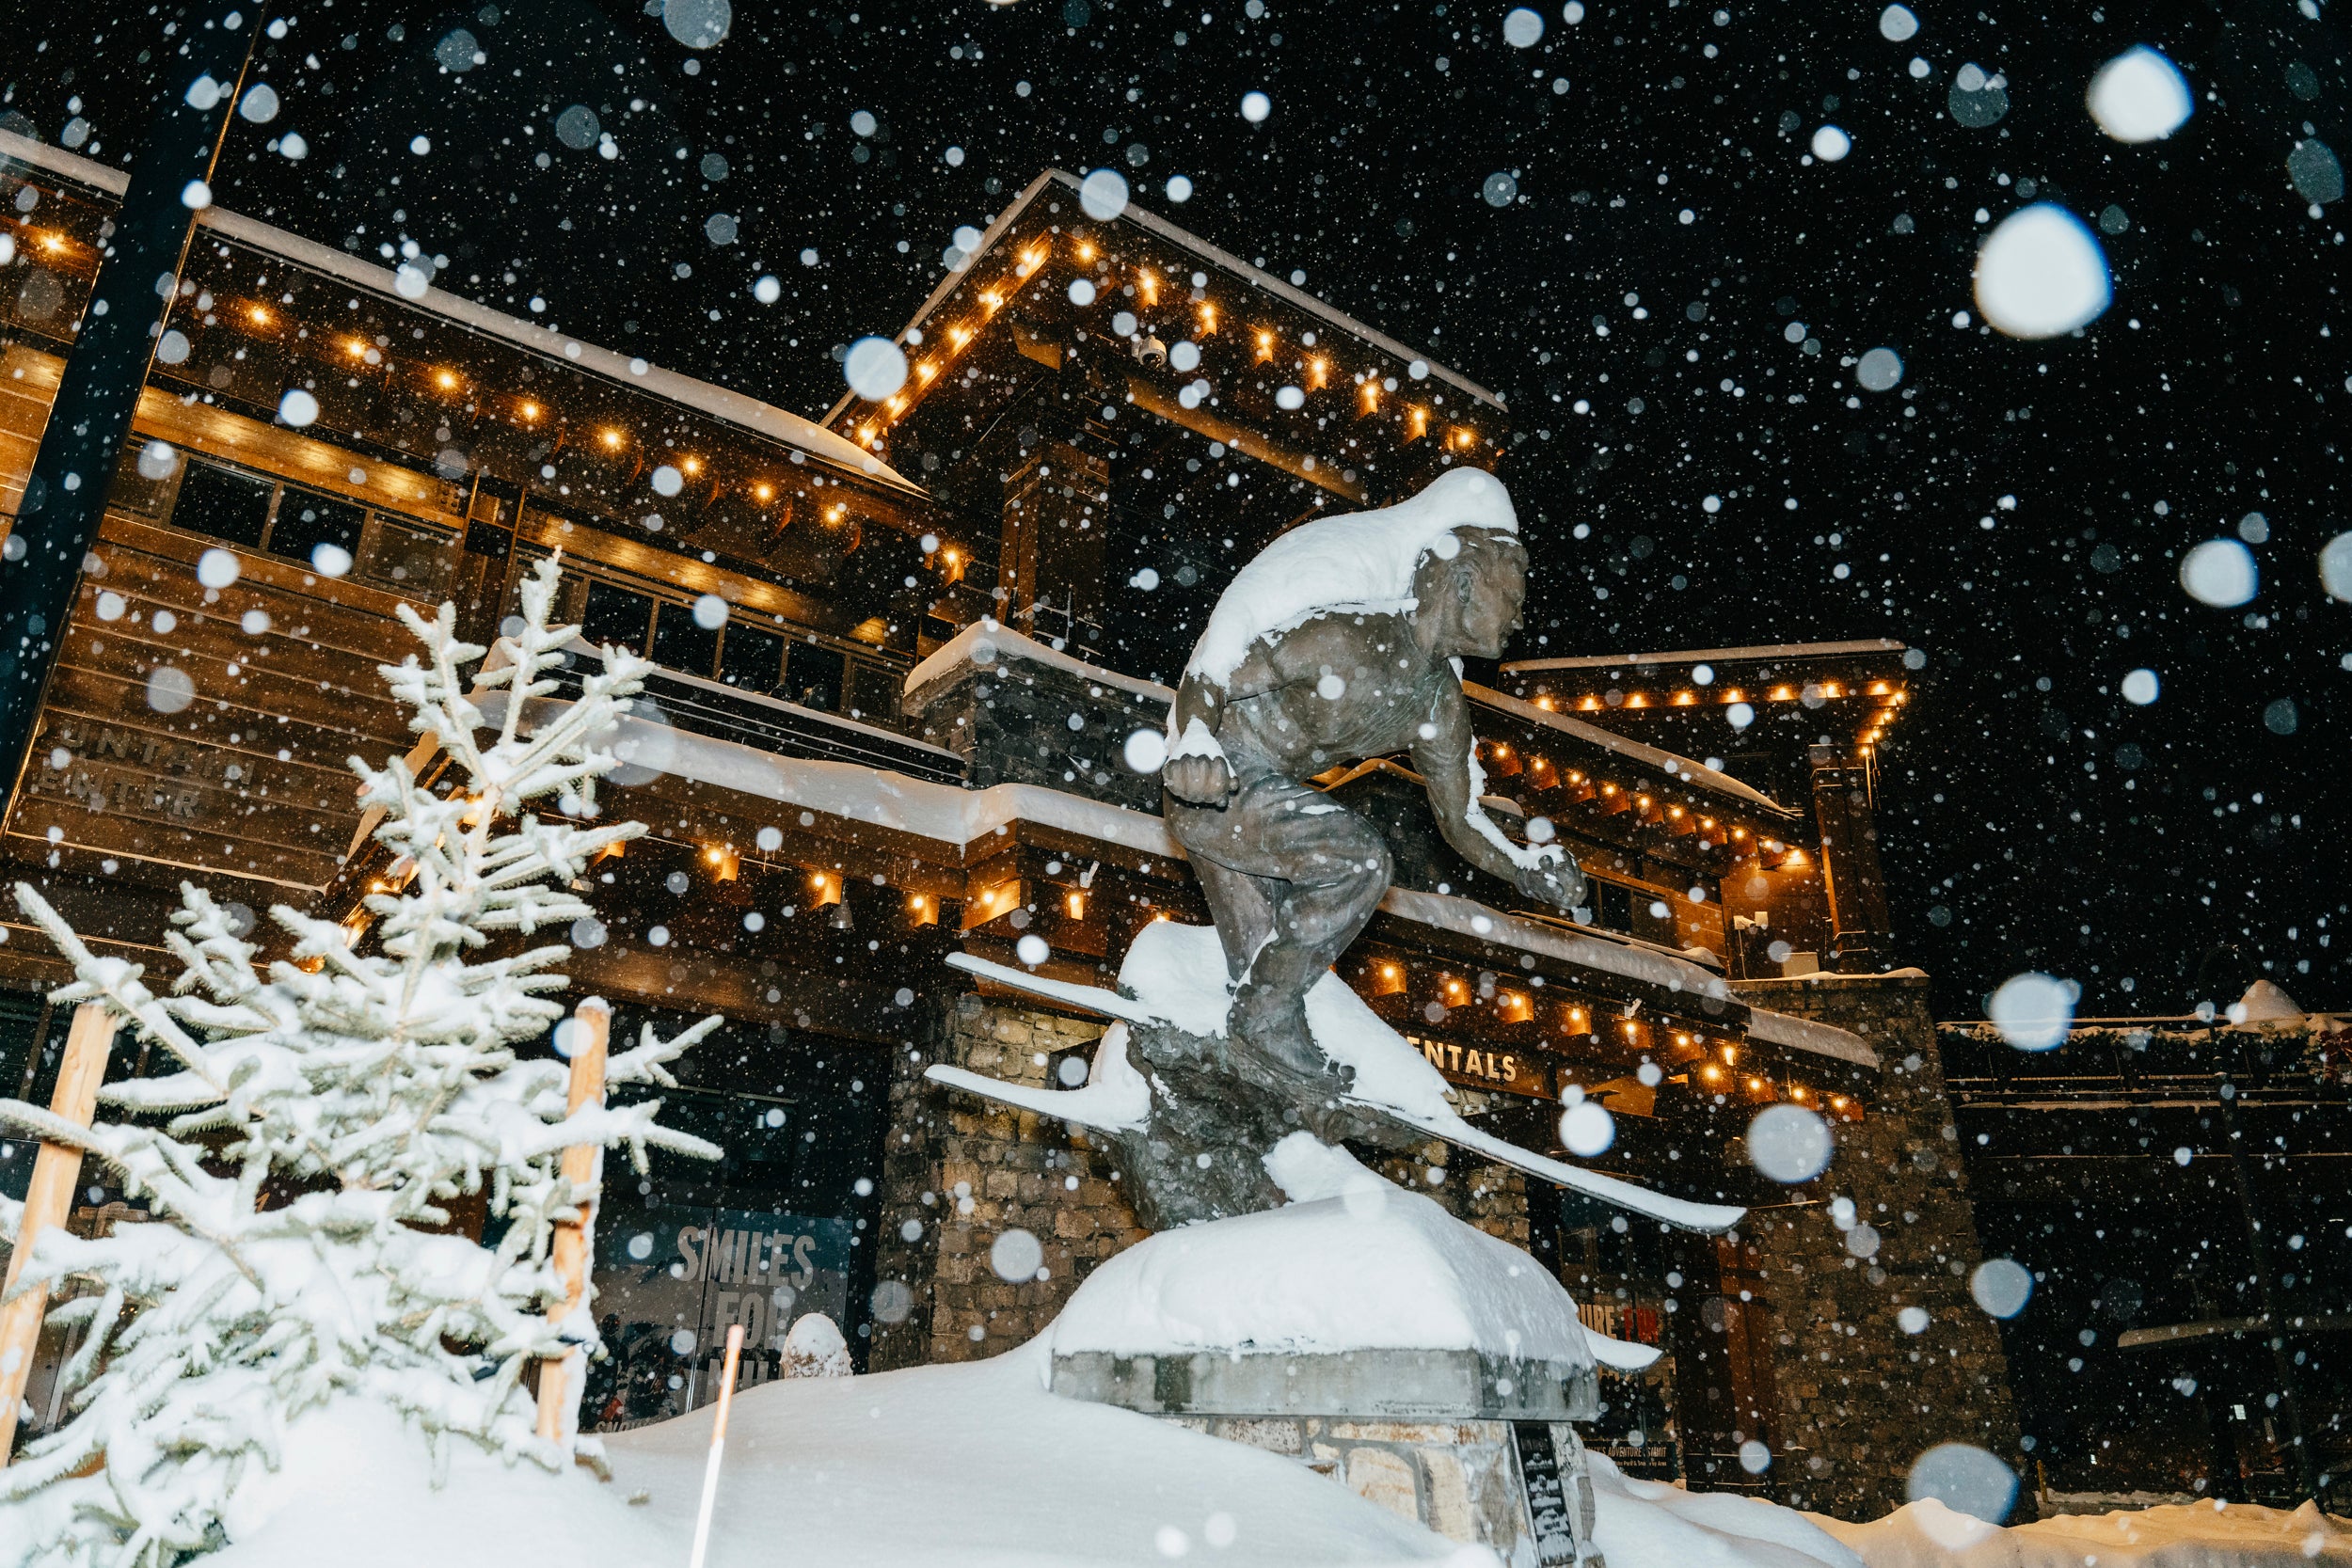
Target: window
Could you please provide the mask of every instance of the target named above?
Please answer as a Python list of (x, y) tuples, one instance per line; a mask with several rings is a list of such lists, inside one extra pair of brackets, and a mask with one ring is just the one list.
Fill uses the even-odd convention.
[(269, 552), (308, 564), (316, 563), (315, 552), (321, 545), (333, 546), (343, 554), (343, 570), (359, 556), (366, 512), (360, 506), (288, 487), (280, 499), (277, 518), (268, 539)]
[(660, 606), (655, 628), (651, 657), (660, 666), (708, 677), (717, 660), (719, 637), (717, 628), (706, 629), (696, 622), (691, 605), (665, 602)]
[[(437, 599), (446, 584), (456, 544), (450, 534), (428, 524), (409, 522), (344, 499), (331, 497), (201, 461), (189, 460), (168, 519), (175, 526), (246, 548), (264, 551), (337, 577), (346, 574), (413, 598)], [(343, 560), (321, 562), (317, 553), (323, 546), (342, 552)], [(119, 481), (116, 504), (137, 504)]]
[(843, 654), (809, 641), (795, 641), (789, 645), (786, 662), (786, 687), (783, 694), (788, 700), (807, 707), (828, 711), (837, 710), (841, 705), (845, 662)]
[(895, 720), (898, 715), (898, 699), (903, 677), (898, 671), (886, 666), (860, 662), (851, 666), (850, 673), (850, 705), (851, 715), (870, 721)]
[(171, 519), (176, 526), (237, 545), (259, 548), (266, 530), (275, 487), (270, 482), (208, 464), (191, 461), (187, 466)]
[(1595, 908), (1595, 924), (1603, 928), (1630, 934), (1632, 927), (1632, 895), (1630, 890), (1623, 885), (1596, 879), (1597, 900)]
[(783, 639), (773, 634), (730, 624), (726, 628), (721, 653), (720, 678), (728, 684), (763, 694), (773, 691), (779, 684), (783, 660)]
[(588, 641), (598, 647), (614, 644), (644, 654), (653, 608), (651, 598), (593, 578), (589, 583), (581, 631)]
[(358, 566), (359, 575), (412, 597), (436, 597), (442, 592), (453, 559), (453, 539), (438, 531), (402, 524), (377, 513)]

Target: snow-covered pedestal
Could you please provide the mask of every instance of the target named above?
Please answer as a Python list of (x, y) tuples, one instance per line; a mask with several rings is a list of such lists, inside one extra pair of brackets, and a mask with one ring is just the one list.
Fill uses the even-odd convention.
[(1294, 1458), (1456, 1540), (1489, 1544), (1514, 1564), (1591, 1561), (1592, 1494), (1571, 1422), (1598, 1414), (1595, 1363), (1638, 1367), (1656, 1353), (1591, 1335), (1559, 1282), (1524, 1253), (1452, 1217), (1431, 1200), (1377, 1178), (1348, 1156), (1299, 1132), (1277, 1147), (1265, 1164), (1292, 1202), (1281, 1208), (1159, 1233), (1106, 1262), (1080, 1287), (1048, 1334), (1054, 1393), (1137, 1411)]

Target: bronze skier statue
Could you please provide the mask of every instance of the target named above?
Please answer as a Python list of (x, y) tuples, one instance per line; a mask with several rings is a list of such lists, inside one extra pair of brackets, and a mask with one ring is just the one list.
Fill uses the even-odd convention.
[(1404, 752), (1424, 781), (1441, 833), (1463, 858), (1540, 903), (1566, 909), (1584, 902), (1584, 878), (1558, 846), (1516, 844), (1478, 805), (1483, 784), (1458, 660), (1497, 657), (1520, 624), (1527, 562), (1507, 492), (1491, 474), (1457, 468), (1396, 508), (1311, 521), (1274, 543), (1237, 575), (1210, 620), (1174, 699), (1164, 780), (1168, 827), (1186, 851), (1213, 913), (1235, 991), (1228, 1033), (1259, 1054), (1299, 1073), (1321, 1074), (1328, 1063), (1308, 1030), (1305, 995), (1360, 932), (1390, 885), (1391, 855), (1379, 831), (1304, 781), (1334, 767)]

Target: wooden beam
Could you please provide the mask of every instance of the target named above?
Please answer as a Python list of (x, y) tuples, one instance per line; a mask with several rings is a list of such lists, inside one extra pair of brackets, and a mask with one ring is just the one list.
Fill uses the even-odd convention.
[[(550, 1325), (560, 1330), (582, 1307), (587, 1284), (590, 1230), (598, 1203), (596, 1181), (600, 1146), (579, 1143), (563, 1150), (561, 1178), (576, 1195), (585, 1189), (576, 1219), (557, 1222), (551, 1239), (551, 1263), (564, 1289), (564, 1298), (548, 1313)], [(589, 997), (576, 1006), (566, 1116), (603, 1102), (612, 1010), (601, 998)], [(542, 1364), (538, 1391), (536, 1434), (550, 1441), (567, 1442), (577, 1432), (579, 1397), (584, 1386), (585, 1349), (577, 1344), (559, 1358)]]
[[(37, 1155), (2, 1295), (17, 1292), (41, 1232), (63, 1224), (70, 1213), (81, 1166), (81, 1148), (43, 1140)], [(74, 1015), (52, 1101), (51, 1111), (62, 1119), (86, 1128), (91, 1124), (117, 1022), (103, 1003), (84, 1002)], [(0, 1467), (7, 1464), (13, 1448), (24, 1391), (34, 1361), (50, 1291), (43, 1280), (0, 1307)]]

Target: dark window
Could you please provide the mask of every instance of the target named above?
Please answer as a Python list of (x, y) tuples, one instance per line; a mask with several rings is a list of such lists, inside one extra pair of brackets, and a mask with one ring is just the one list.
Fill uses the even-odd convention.
[(786, 698), (802, 705), (826, 711), (838, 710), (841, 701), (845, 659), (841, 653), (806, 641), (795, 641), (789, 645), (786, 661)]
[(366, 512), (357, 505), (288, 487), (281, 498), (269, 546), (271, 553), (308, 563), (314, 562), (314, 552), (321, 545), (331, 546), (342, 552), (340, 568), (346, 571), (358, 553)]
[(272, 483), (204, 463), (188, 462), (171, 520), (181, 528), (239, 545), (259, 547), (267, 523)]
[(666, 603), (660, 605), (655, 629), (651, 657), (658, 665), (704, 676), (710, 675), (717, 659), (719, 636), (717, 628), (706, 629), (696, 622), (691, 605)]
[(596, 647), (616, 644), (641, 654), (644, 652), (652, 609), (650, 598), (601, 581), (590, 580), (582, 624), (583, 637)]
[(731, 624), (726, 629), (721, 656), (720, 678), (729, 684), (763, 694), (773, 691), (779, 683), (783, 657), (783, 639), (775, 635)]
[[(374, 530), (358, 566), (359, 577), (386, 584), (412, 598), (434, 598), (441, 593), (453, 562), (454, 540), (438, 530), (399, 524), (378, 513)], [(290, 500), (281, 504), (280, 531), (284, 529), (283, 511)]]
[(868, 721), (887, 721), (896, 719), (902, 677), (895, 670), (882, 665), (859, 663), (850, 667), (850, 705), (853, 716)]
[(1597, 899), (1595, 913), (1595, 924), (1603, 928), (1630, 934), (1632, 927), (1631, 891), (1623, 885), (1597, 880)]

